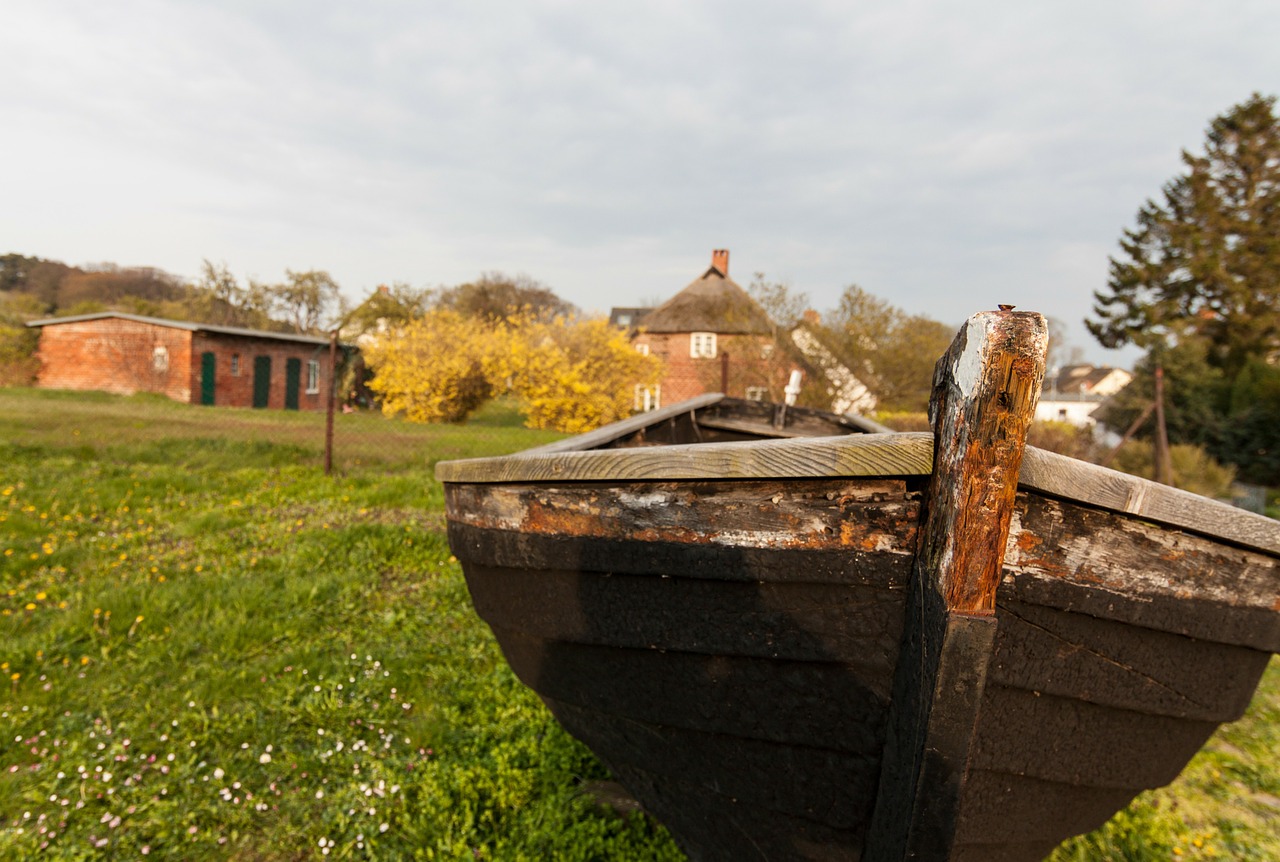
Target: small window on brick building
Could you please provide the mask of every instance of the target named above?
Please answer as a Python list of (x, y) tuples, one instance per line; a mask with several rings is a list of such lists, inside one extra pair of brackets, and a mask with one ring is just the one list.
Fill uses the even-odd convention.
[(768, 391), (767, 387), (755, 386), (750, 386), (746, 388), (746, 399), (752, 401), (764, 401), (768, 399)]
[(636, 351), (642, 355), (649, 356), (649, 345), (646, 343), (640, 343), (635, 345)]
[(232, 376), (239, 376), (241, 364), (240, 357), (238, 353), (231, 354), (230, 363), (230, 372)]
[(167, 348), (162, 345), (154, 346), (152, 359), (153, 369), (157, 372), (167, 372), (169, 368), (169, 354)]
[(646, 386), (637, 384), (634, 388), (634, 410), (638, 412), (648, 412), (660, 408), (660, 385)]
[(320, 363), (316, 360), (309, 360), (307, 364), (307, 385), (306, 390), (307, 394), (318, 394), (320, 387)]
[(775, 349), (775, 345), (771, 343), (764, 343), (761, 348), (761, 358), (767, 360), (771, 358)]
[(695, 358), (716, 358), (716, 334), (712, 332), (692, 332), (690, 338), (690, 357)]

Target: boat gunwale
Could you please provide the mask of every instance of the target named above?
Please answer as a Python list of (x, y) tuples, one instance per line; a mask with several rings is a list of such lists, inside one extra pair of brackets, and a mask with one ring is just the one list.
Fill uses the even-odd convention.
[[(905, 477), (931, 474), (934, 436), (929, 432), (895, 432), (819, 437), (683, 444), (621, 449), (571, 449), (562, 444), (601, 445), (599, 441), (577, 438), (563, 441), (559, 451), (534, 450), (503, 456), (439, 462), (434, 473), (441, 482), (475, 484), (792, 479), (840, 477)], [(1019, 488), (1164, 525), (1280, 557), (1280, 522), (1196, 494), (1065, 456), (1028, 446), (1020, 469)]]

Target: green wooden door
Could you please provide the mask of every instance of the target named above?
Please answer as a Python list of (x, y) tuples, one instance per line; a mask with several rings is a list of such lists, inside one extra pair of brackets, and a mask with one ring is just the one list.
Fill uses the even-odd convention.
[(256, 356), (254, 360), (253, 393), (253, 408), (264, 408), (268, 406), (270, 390), (271, 360), (270, 356)]
[(299, 394), (301, 378), (301, 360), (297, 358), (287, 358), (286, 363), (285, 409), (295, 410), (299, 409)]
[(204, 405), (213, 405), (215, 401), (215, 391), (216, 357), (214, 353), (210, 351), (201, 353), (201, 394), (200, 403)]

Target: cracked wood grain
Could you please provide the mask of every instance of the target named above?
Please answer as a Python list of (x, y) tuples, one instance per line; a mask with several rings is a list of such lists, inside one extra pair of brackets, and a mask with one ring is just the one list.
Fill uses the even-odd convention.
[(957, 822), (995, 638), (996, 589), (1000, 582), (1026, 437), (1044, 375), (1047, 329), (1042, 315), (1001, 310), (973, 316), (937, 365), (930, 410), (934, 433), (933, 469), (926, 492), (899, 659), (896, 669), (878, 793), (868, 832), (865, 862), (902, 862), (909, 859), (951, 860), (955, 849)]

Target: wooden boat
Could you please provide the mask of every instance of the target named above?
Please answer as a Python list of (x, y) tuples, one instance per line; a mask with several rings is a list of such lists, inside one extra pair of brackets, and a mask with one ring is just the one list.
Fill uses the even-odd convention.
[(1280, 639), (1280, 524), (1176, 490), (1023, 445), (1043, 374), (1043, 318), (1003, 310), (974, 316), (938, 365), (932, 434), (885, 434), (861, 421), (783, 409), (709, 396), (519, 455), (442, 464), (451, 545), (463, 566), (477, 610), (492, 628), (510, 664), (695, 860), (1036, 860), (1069, 836), (1096, 828), (1141, 791), (1171, 781), (1220, 723), (1240, 717)]

